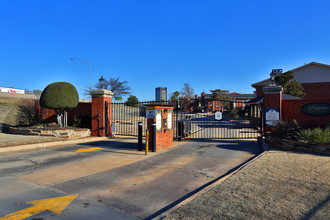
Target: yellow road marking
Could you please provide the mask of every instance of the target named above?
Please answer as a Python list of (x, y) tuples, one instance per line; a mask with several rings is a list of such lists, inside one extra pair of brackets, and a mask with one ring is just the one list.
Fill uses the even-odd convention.
[(71, 196), (66, 196), (47, 199), (33, 201), (27, 202), (27, 204), (31, 204), (35, 206), (33, 206), (5, 216), (0, 218), (0, 220), (19, 220), (24, 219), (42, 212), (48, 210), (53, 212), (57, 214), (61, 214), (61, 212), (78, 196), (76, 195), (69, 195)]
[(91, 152), (99, 149), (103, 149), (100, 147), (93, 147), (95, 148), (84, 149), (80, 149), (74, 152), (76, 153), (87, 152)]

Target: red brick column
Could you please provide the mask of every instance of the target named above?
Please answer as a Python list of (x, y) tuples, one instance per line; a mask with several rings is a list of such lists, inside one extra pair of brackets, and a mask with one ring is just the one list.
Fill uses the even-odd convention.
[(108, 102), (109, 105), (108, 110), (108, 120), (109, 124), (108, 128), (111, 129), (112, 121), (112, 100), (113, 92), (103, 89), (96, 89), (98, 90), (94, 90), (91, 92), (92, 98), (92, 108), (91, 115), (92, 123), (91, 130), (92, 136), (106, 136), (105, 131), (105, 102)]
[[(162, 117), (161, 125), (161, 129), (160, 131), (156, 131), (156, 150), (160, 150), (159, 149), (168, 147), (173, 145), (173, 139), (174, 125), (173, 123), (174, 115), (173, 111), (174, 107), (172, 106), (154, 106), (156, 105), (147, 107), (147, 110), (160, 111), (161, 111), (161, 119)], [(152, 150), (152, 131), (151, 133), (152, 127), (152, 123), (157, 121), (154, 117), (153, 119), (148, 118), (147, 123), (147, 127), (149, 131), (149, 150)], [(172, 127), (170, 130), (168, 127), (168, 120), (167, 122), (168, 116), (168, 112), (171, 111), (172, 115)], [(163, 122), (164, 118), (166, 121), (166, 126), (165, 128)]]
[(266, 122), (265, 127), (265, 135), (270, 132), (272, 128), (271, 126), (267, 124), (267, 120), (266, 113), (267, 115), (267, 110), (271, 109), (275, 109), (279, 111), (279, 120), (283, 119), (282, 118), (282, 94), (283, 88), (280, 86), (273, 86), (269, 85), (271, 86), (263, 87), (264, 96), (264, 100), (265, 118)]

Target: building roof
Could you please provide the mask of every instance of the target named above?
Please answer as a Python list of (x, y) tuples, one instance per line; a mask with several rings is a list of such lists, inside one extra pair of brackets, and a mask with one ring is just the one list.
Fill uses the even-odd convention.
[(302, 99), (302, 98), (294, 96), (288, 94), (282, 93), (282, 100), (287, 100), (298, 99)]
[[(287, 100), (298, 99), (302, 99), (302, 98), (290, 95), (283, 93), (282, 94), (282, 100)], [(263, 94), (262, 96), (257, 97), (257, 98), (252, 99), (247, 103), (251, 103), (251, 104), (263, 102), (264, 98)]]
[(257, 97), (253, 99), (252, 99), (246, 103), (250, 103), (250, 104), (263, 102), (264, 96), (261, 96)]
[[(231, 93), (227, 95), (231, 97), (231, 98), (242, 99), (252, 99), (256, 97), (256, 95), (254, 94), (249, 94), (239, 93), (233, 92), (235, 93)], [(205, 99), (210, 99), (208, 100), (212, 99), (212, 94), (205, 94)]]
[[(286, 71), (289, 72), (287, 71), (292, 71), (294, 72), (301, 69), (305, 68), (309, 66), (315, 65), (323, 67), (330, 68), (330, 65), (329, 65), (315, 62), (311, 62), (307, 64), (306, 64), (291, 70)], [(263, 85), (267, 85), (271, 83), (271, 81), (268, 77), (268, 79), (263, 80), (255, 83), (251, 85), (251, 86), (255, 88), (257, 86)]]
[(241, 93), (243, 94), (237, 93), (233, 93), (228, 95), (233, 98), (235, 98), (248, 99), (252, 99), (256, 97), (256, 95), (254, 94), (247, 94)]

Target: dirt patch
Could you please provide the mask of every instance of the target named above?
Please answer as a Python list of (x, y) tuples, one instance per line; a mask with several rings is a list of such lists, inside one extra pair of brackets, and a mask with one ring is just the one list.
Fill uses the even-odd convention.
[(59, 141), (63, 141), (63, 138), (51, 137), (32, 136), (30, 135), (20, 135), (10, 134), (0, 133), (0, 147), (16, 146), (21, 145), (33, 144), (50, 142)]
[(170, 214), (166, 219), (311, 219), (327, 219), (329, 215), (330, 205), (330, 157), (307, 154), (278, 151), (269, 151), (257, 160), (250, 164), (216, 187)]

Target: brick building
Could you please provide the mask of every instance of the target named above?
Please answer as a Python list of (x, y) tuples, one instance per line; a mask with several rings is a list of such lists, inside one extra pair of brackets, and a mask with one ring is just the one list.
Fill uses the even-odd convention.
[[(255, 98), (256, 98), (255, 94), (248, 94), (240, 93), (232, 92), (234, 93), (230, 93), (226, 94), (231, 98), (231, 104), (230, 108), (239, 110), (243, 108), (243, 106), (251, 100)], [(210, 111), (216, 111), (223, 110), (224, 106), (224, 102), (220, 101), (213, 101), (212, 96), (212, 94), (208, 94), (202, 93), (200, 99), (202, 106), (205, 106), (204, 109), (208, 109)]]
[[(304, 91), (307, 95), (302, 99), (311, 99), (326, 100), (330, 99), (330, 65), (323, 64), (314, 62), (312, 62), (305, 65), (298, 67), (289, 71), (294, 71), (295, 78), (294, 80), (298, 81), (304, 87)], [(256, 96), (259, 97), (263, 95), (262, 88), (271, 84), (271, 80), (269, 78), (253, 84), (252, 85), (256, 90)]]

